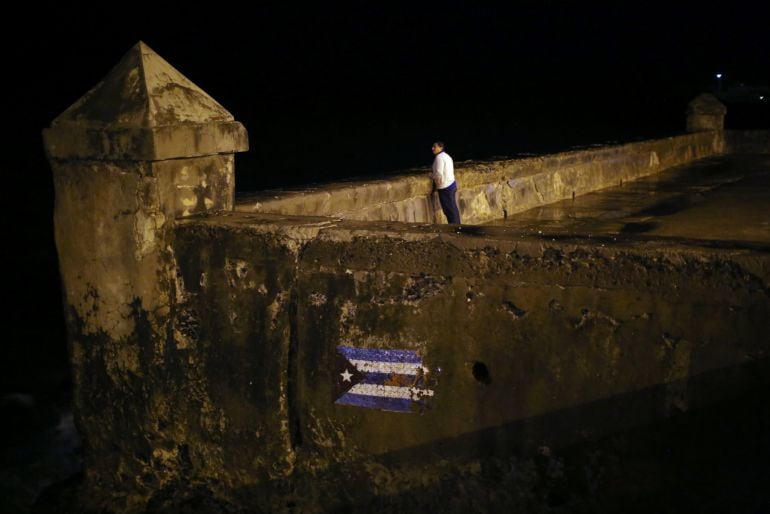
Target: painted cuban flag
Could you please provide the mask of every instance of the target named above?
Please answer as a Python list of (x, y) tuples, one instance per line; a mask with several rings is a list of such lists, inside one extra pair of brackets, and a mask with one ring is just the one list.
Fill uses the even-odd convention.
[(433, 396), (433, 390), (426, 388), (425, 383), (428, 370), (422, 363), (421, 357), (414, 351), (406, 350), (358, 348), (346, 346), (338, 346), (337, 351), (334, 380), (334, 403), (342, 405), (348, 405), (396, 412), (413, 412), (413, 404), (421, 404), (425, 398)]

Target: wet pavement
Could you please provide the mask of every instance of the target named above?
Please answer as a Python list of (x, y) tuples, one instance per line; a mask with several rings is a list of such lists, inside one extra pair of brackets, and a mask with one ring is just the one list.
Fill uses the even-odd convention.
[(523, 231), (549, 235), (568, 235), (576, 237), (632, 237), (636, 235), (648, 237), (685, 239), (723, 246), (752, 244), (762, 246), (770, 244), (770, 155), (730, 155), (703, 159), (689, 165), (676, 167), (635, 181), (523, 212), (489, 224), (519, 227)]

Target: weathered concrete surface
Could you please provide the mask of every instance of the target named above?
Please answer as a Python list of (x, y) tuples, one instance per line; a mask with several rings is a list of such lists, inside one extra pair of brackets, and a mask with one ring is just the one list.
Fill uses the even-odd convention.
[(170, 270), (159, 271), (170, 264), (167, 252), (167, 225), (177, 216), (206, 211), (212, 208), (226, 209), (232, 205), (233, 156), (210, 156), (196, 159), (154, 162), (139, 162), (117, 165), (92, 161), (54, 161), (54, 180), (57, 193), (55, 212), (57, 247), (67, 305), (74, 310), (86, 334), (109, 333), (119, 339), (137, 330), (130, 305), (136, 299), (144, 300), (138, 305), (142, 310), (162, 316), (168, 315)]
[(186, 320), (173, 312), (177, 277), (172, 247), (174, 218), (199, 213), (232, 209), (234, 192), (234, 152), (246, 148), (245, 131), (227, 112), (143, 44), (137, 44), (101, 83), (53, 122), (43, 134), (55, 184), (55, 236), (64, 296), (64, 303), (75, 386), (75, 417), (87, 449), (84, 455), (85, 481), (84, 507), (128, 512), (143, 508), (150, 493), (181, 472), (174, 459), (190, 459), (182, 436), (190, 425), (186, 408), (193, 402), (206, 423), (216, 423), (217, 412), (206, 397), (187, 389), (188, 382), (168, 371), (180, 369), (174, 349), (185, 344)]
[[(723, 152), (722, 132), (700, 133), (594, 149), (568, 152), (538, 157), (481, 162), (456, 162), (459, 207), (465, 224), (475, 224), (503, 218), (528, 209), (615, 185)], [(445, 222), (437, 198), (431, 196), (431, 181), (426, 170), (409, 170), (387, 178), (341, 182), (293, 191), (270, 191), (245, 195), (239, 198), (235, 206), (237, 211), (300, 215), (329, 216), (344, 219), (401, 221), (406, 222)]]
[(138, 42), (122, 59), (101, 82), (53, 121), (50, 128), (43, 133), (47, 151), (51, 157), (59, 159), (134, 160), (152, 161), (245, 151), (249, 148), (246, 130), (228, 111), (169, 64), (143, 42)]
[(724, 128), (724, 119), (727, 112), (725, 105), (720, 102), (718, 98), (712, 94), (708, 93), (703, 93), (691, 101), (688, 105), (686, 111), (686, 131), (689, 133), (705, 131), (722, 131)]
[(376, 179), (339, 181), (331, 184), (308, 187), (290, 191), (266, 191), (243, 194), (237, 200), (236, 210), (242, 212), (265, 213), (306, 216), (329, 216), (348, 219), (401, 221), (412, 222), (432, 222), (435, 218), (434, 206), (430, 202), (431, 182), (427, 169), (407, 171), (399, 175)]
[[(180, 159), (172, 161), (123, 163), (120, 167), (108, 163), (63, 161), (53, 162), (56, 191), (55, 228), (75, 383), (75, 404), (78, 427), (88, 446), (84, 465), (97, 495), (120, 496), (124, 490), (134, 491), (134, 479), (141, 481), (147, 475), (137, 463), (148, 466), (153, 454), (156, 463), (179, 448), (171, 443), (160, 444), (165, 426), (179, 419), (167, 409), (186, 395), (165, 373), (169, 358), (168, 349), (175, 279), (169, 228), (176, 216), (232, 206), (233, 156), (210, 156), (195, 159)], [(127, 454), (139, 456), (139, 461), (128, 462), (122, 457)], [(143, 436), (137, 439), (126, 437), (127, 430)], [(150, 403), (138, 402), (137, 398), (145, 398)]]
[[(768, 379), (747, 368), (767, 369), (770, 296), (770, 237), (767, 214), (769, 162), (765, 159), (736, 159), (704, 163), (677, 171), (686, 179), (678, 190), (708, 197), (693, 209), (696, 216), (734, 204), (726, 198), (743, 199), (749, 217), (726, 211), (734, 224), (720, 227), (708, 219), (699, 228), (691, 223), (692, 216), (661, 209), (671, 201), (659, 182), (660, 195), (652, 202), (645, 187), (618, 199), (608, 190), (612, 206), (602, 203), (587, 211), (582, 225), (579, 208), (557, 217), (567, 225), (550, 224), (536, 213), (519, 225), (514, 219), (503, 227), (464, 227), (459, 231), (428, 235), (430, 228), (399, 234), (344, 227), (323, 231), (304, 253), (299, 312), (308, 311), (309, 327), (300, 326), (300, 369), (332, 368), (336, 345), (411, 348), (421, 352), (428, 368), (435, 371), (435, 401), (418, 416), (401, 416), (335, 405), (328, 401), (333, 378), (317, 373), (299, 379), (310, 418), (309, 432), (324, 412), (346, 436), (344, 444), (328, 445), (328, 454), (353, 446), (365, 455), (398, 453), (402, 465), (415, 447), (431, 462), (450, 449), (468, 455), (498, 455), (548, 442), (550, 447), (596, 436), (604, 430), (617, 430), (680, 410), (689, 410)], [(659, 207), (657, 214), (649, 210), (647, 222), (665, 217), (660, 237), (644, 237), (622, 227), (635, 221), (616, 219), (614, 206), (635, 213), (640, 205)], [(430, 481), (431, 466), (418, 467), (420, 472), (386, 473), (386, 486), (373, 476), (368, 486), (383, 491), (401, 478), (400, 487), (409, 488), (409, 479)], [(564, 418), (554, 425), (518, 430), (517, 420), (531, 420), (557, 412)], [(698, 191), (692, 172), (709, 182), (719, 180), (729, 186)], [(731, 228), (751, 221), (745, 231), (735, 235)]]
[(558, 154), (515, 161), (504, 167), (498, 181), (491, 183), (485, 169), (474, 169), (466, 178), (465, 191), (460, 194), (460, 207), (469, 213), (468, 223), (480, 223), (500, 218), (538, 206), (577, 196), (653, 174), (669, 168), (723, 152), (723, 140), (720, 132), (707, 132), (696, 134)]
[[(289, 380), (291, 341), (297, 319), (295, 293), (296, 271), (299, 249), (328, 221), (309, 218), (288, 225), (278, 220), (232, 219), (228, 217), (201, 221), (195, 224), (183, 223), (176, 232), (175, 251), (180, 272), (177, 288), (178, 325), (175, 351), (180, 365), (170, 371), (198, 397), (188, 404), (190, 417), (183, 434), (177, 434), (178, 442), (189, 446), (190, 476), (216, 481), (218, 490), (226, 495), (239, 487), (281, 479), (291, 475), (296, 460), (290, 434), (290, 387)], [(204, 404), (213, 410), (200, 409)]]

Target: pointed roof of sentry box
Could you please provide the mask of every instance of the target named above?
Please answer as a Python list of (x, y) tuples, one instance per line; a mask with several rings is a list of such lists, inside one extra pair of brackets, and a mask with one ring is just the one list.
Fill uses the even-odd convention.
[(53, 121), (52, 126), (64, 122), (75, 122), (96, 127), (116, 126), (133, 127), (154, 127), (188, 122), (201, 123), (216, 121), (233, 121), (233, 117), (226, 109), (183, 75), (143, 42), (138, 41), (104, 79)]
[(167, 62), (143, 42), (139, 40), (98, 84), (54, 120), (44, 134), (49, 153), (58, 158), (76, 158), (158, 160), (248, 150), (248, 142), (245, 128), (221, 105)]

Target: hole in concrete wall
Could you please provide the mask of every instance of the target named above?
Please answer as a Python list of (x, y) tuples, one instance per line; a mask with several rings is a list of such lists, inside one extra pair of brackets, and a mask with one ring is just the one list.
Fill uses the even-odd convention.
[(513, 302), (505, 301), (502, 305), (503, 310), (509, 313), (514, 319), (518, 319), (524, 317), (528, 313), (524, 310), (516, 306)]
[(507, 220), (508, 216), (508, 213), (506, 209), (503, 209), (503, 219), (506, 220)]
[(487, 385), (491, 383), (491, 378), (488, 367), (482, 362), (473, 362), (472, 371), (473, 375), (476, 380), (482, 384)]

